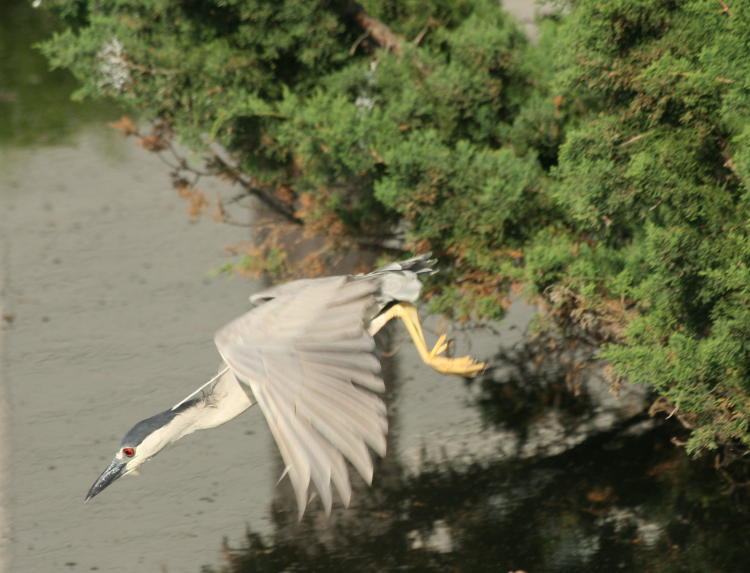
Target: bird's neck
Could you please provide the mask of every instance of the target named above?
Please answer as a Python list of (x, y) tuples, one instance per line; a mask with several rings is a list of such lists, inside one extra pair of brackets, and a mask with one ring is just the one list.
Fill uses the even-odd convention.
[(174, 423), (179, 424), (178, 439), (197, 430), (212, 428), (228, 422), (252, 406), (254, 402), (231, 371), (227, 370), (216, 381), (197, 397), (182, 415), (178, 415)]

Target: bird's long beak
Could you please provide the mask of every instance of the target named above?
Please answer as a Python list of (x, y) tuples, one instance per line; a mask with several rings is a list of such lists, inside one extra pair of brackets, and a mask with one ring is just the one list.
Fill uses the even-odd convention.
[(119, 460), (115, 458), (99, 477), (91, 487), (86, 496), (84, 502), (88, 501), (99, 493), (122, 475), (128, 462)]

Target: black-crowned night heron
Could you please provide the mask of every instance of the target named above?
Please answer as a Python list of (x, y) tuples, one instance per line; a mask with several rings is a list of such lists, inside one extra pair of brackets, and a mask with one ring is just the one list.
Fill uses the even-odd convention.
[(442, 355), (448, 347), (443, 334), (429, 351), (414, 306), (421, 289), (420, 275), (433, 272), (428, 257), (422, 256), (386, 265), (368, 274), (296, 280), (251, 296), (255, 308), (218, 330), (214, 340), (224, 363), (218, 374), (173, 407), (139, 422), (125, 435), (111, 463), (91, 487), (85, 499), (90, 500), (120, 476), (132, 473), (166, 446), (199, 429), (213, 428), (232, 419), (256, 403), (260, 406), (278, 446), (294, 490), (301, 518), (310, 498), (308, 490), (312, 480), (327, 513), (332, 507), (332, 483), (344, 504), (349, 505), (351, 489), (345, 458), (369, 484), (372, 480), (373, 466), (368, 447), (385, 456), (387, 424), (385, 405), (379, 395), (384, 389), (373, 337), (391, 318), (402, 319), (423, 361), (439, 372), (474, 377), (485, 366), (469, 357), (451, 358)]

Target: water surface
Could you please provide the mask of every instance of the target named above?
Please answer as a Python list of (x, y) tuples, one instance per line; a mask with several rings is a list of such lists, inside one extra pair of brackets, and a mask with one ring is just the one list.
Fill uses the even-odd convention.
[[(212, 374), (219, 360), (212, 343), (212, 331), (247, 308), (246, 297), (262, 285), (209, 273), (227, 260), (223, 246), (248, 238), (247, 229), (219, 225), (208, 219), (193, 224), (170, 186), (165, 164), (105, 126), (122, 112), (111, 105), (69, 102), (75, 81), (63, 72), (48, 72), (45, 60), (30, 47), (54, 29), (54, 24), (19, 0), (0, 4), (0, 304), (3, 313), (0, 364), (0, 436), (4, 453), (0, 470), (0, 551), (11, 571), (189, 572), (230, 567), (232, 571), (550, 571), (750, 571), (750, 529), (743, 488), (732, 490), (710, 462), (691, 462), (671, 440), (683, 431), (675, 424), (656, 424), (642, 413), (650, 398), (645, 388), (627, 388), (614, 397), (598, 368), (577, 369), (576, 362), (587, 364), (593, 348), (564, 352), (549, 340), (533, 338), (528, 329), (534, 309), (518, 301), (502, 326), (465, 332), (453, 327), (459, 352), (492, 359), (493, 369), (470, 386), (458, 378), (437, 375), (421, 365), (398, 327), (380, 340), (385, 357), (390, 427), (387, 457), (379, 462), (372, 489), (355, 477), (352, 509), (337, 508), (327, 520), (315, 502), (300, 524), (287, 481), (274, 485), (283, 469), (260, 412), (253, 409), (223, 427), (189, 437), (150, 462), (140, 477), (123, 479), (87, 506), (81, 500), (131, 424), (175, 403)], [(435, 317), (427, 322), (430, 338), (449, 326)], [(215, 182), (207, 183), (209, 192), (233, 193)]]

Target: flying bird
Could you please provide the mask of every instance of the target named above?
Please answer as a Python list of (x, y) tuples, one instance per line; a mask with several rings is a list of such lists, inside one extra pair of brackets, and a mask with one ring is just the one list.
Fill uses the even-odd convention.
[(453, 358), (443, 355), (449, 346), (444, 335), (428, 350), (415, 305), (420, 295), (422, 275), (432, 274), (434, 261), (424, 255), (380, 267), (370, 273), (298, 280), (276, 286), (249, 297), (254, 308), (218, 330), (214, 341), (223, 361), (219, 373), (173, 407), (141, 421), (126, 433), (113, 459), (86, 494), (87, 502), (123, 475), (136, 473), (139, 467), (170, 444), (195, 431), (220, 426), (257, 403), (265, 417), (285, 464), (284, 474), (288, 476), (294, 489), (300, 519), (311, 498), (312, 484), (328, 514), (333, 504), (333, 486), (346, 507), (352, 496), (347, 460), (369, 485), (373, 475), (373, 462), (368, 448), (384, 457), (386, 449), (387, 417), (381, 394), (385, 391), (373, 337), (388, 321), (398, 317), (404, 324), (422, 360), (439, 372), (473, 377), (486, 366), (468, 356)]

